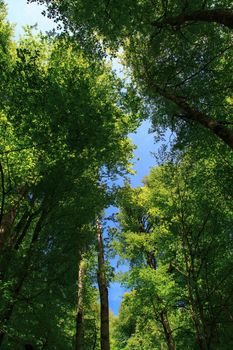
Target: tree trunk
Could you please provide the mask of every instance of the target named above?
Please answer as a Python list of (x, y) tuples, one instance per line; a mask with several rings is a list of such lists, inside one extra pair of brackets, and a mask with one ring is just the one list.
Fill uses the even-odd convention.
[(109, 327), (109, 311), (108, 292), (105, 269), (104, 252), (104, 251), (102, 235), (102, 227), (99, 221), (97, 220), (96, 224), (97, 234), (97, 238), (98, 260), (98, 283), (100, 296), (101, 316), (101, 350), (110, 350)]
[(11, 247), (13, 246), (15, 242), (18, 238), (23, 230), (28, 220), (30, 213), (28, 209), (23, 213), (23, 214), (16, 225), (15, 226), (13, 230), (13, 232), (11, 236), (7, 245)]
[(34, 350), (34, 347), (30, 344), (25, 344), (24, 348), (25, 346), (25, 350)]
[(168, 349), (170, 350), (174, 350), (176, 349), (174, 340), (172, 334), (171, 327), (170, 329), (170, 324), (168, 320), (167, 313), (164, 309), (161, 313), (160, 311), (160, 318), (163, 326), (166, 339)]
[(77, 300), (76, 321), (76, 340), (75, 349), (78, 350), (85, 350), (84, 347), (84, 323), (83, 325), (84, 319), (84, 291), (85, 293), (84, 286), (84, 281), (86, 273), (86, 263), (83, 257), (82, 257), (79, 264), (78, 275), (78, 291)]
[(188, 120), (193, 120), (191, 121), (197, 122), (206, 128), (221, 139), (223, 141), (233, 150), (233, 131), (225, 126), (224, 124), (216, 120), (210, 118), (206, 115), (200, 111), (190, 106), (185, 100), (185, 99), (176, 95), (171, 91), (162, 88), (152, 81), (149, 81), (149, 87), (153, 90), (158, 94), (173, 102), (175, 104), (185, 113), (184, 117)]

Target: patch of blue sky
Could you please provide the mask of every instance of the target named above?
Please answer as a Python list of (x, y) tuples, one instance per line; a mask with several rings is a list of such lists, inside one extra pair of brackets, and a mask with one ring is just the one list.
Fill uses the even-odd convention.
[(24, 32), (23, 27), (27, 25), (32, 26), (37, 25), (39, 30), (43, 32), (52, 31), (57, 26), (52, 19), (49, 19), (42, 15), (42, 11), (44, 11), (45, 7), (41, 5), (34, 3), (27, 4), (27, 0), (5, 0), (8, 10), (8, 17), (9, 21), (15, 25), (15, 39), (17, 40)]

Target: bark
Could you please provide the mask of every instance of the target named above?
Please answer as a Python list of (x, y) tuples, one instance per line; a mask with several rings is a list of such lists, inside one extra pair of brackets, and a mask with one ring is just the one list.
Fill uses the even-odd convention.
[(13, 288), (12, 295), (10, 301), (8, 301), (1, 316), (0, 317), (0, 348), (6, 334), (5, 329), (4, 329), (10, 320), (12, 314), (14, 309), (14, 307), (17, 302), (24, 282), (28, 275), (30, 268), (33, 252), (36, 242), (38, 241), (39, 235), (42, 229), (42, 225), (46, 215), (46, 211), (42, 211), (42, 213), (35, 227), (33, 234), (28, 252), (24, 262), (23, 265), (21, 273), (18, 277), (17, 281)]
[(221, 122), (210, 118), (206, 115), (200, 111), (190, 106), (185, 100), (185, 99), (176, 95), (172, 92), (162, 88), (153, 82), (149, 81), (149, 87), (154, 91), (169, 100), (176, 104), (185, 114), (184, 116), (178, 116), (176, 117), (184, 118), (196, 122), (200, 124), (218, 137), (232, 149), (233, 149), (233, 131), (227, 127)]
[(8, 246), (12, 247), (17, 239), (21, 234), (22, 230), (23, 231), (26, 224), (28, 220), (29, 214), (30, 214), (28, 210), (26, 210), (23, 214), (22, 216), (13, 230), (13, 234), (11, 236), (9, 240)]
[(160, 314), (160, 319), (162, 323), (164, 330), (165, 335), (168, 349), (170, 350), (174, 350), (176, 349), (174, 340), (172, 334), (172, 332), (169, 321), (168, 322), (167, 312), (163, 310)]
[(148, 267), (149, 265), (152, 269), (156, 270), (157, 268), (156, 260), (155, 255), (156, 254), (152, 251), (153, 252), (150, 252), (146, 254), (147, 261)]
[(22, 230), (18, 232), (18, 233), (15, 240), (14, 249), (15, 250), (17, 251), (18, 250), (26, 235), (29, 229), (31, 224), (34, 217), (34, 214), (30, 214), (27, 218), (27, 220), (22, 228)]
[(189, 13), (183, 13), (177, 16), (170, 16), (166, 17), (161, 21), (156, 22), (158, 21), (152, 23), (152, 25), (158, 28), (162, 28), (166, 26), (167, 25), (173, 26), (179, 28), (179, 27), (187, 22), (193, 21), (194, 22), (200, 21), (203, 22), (214, 22), (225, 26), (231, 29), (233, 28), (233, 13), (231, 10), (227, 9), (207, 9), (205, 10), (196, 11)]
[(188, 288), (189, 300), (191, 308), (191, 316), (195, 330), (196, 336), (196, 341), (199, 349), (202, 350), (207, 350), (206, 341), (205, 343), (205, 338), (203, 335), (203, 329), (202, 324), (200, 319), (198, 310), (195, 299), (194, 300), (193, 292), (191, 284), (191, 278), (189, 277), (187, 282)]
[(81, 260), (79, 264), (78, 277), (78, 291), (77, 300), (76, 321), (76, 342), (75, 349), (78, 350), (84, 350), (84, 300), (83, 302), (84, 296), (84, 280), (86, 273), (86, 265), (85, 261), (82, 257)]
[(101, 225), (97, 219), (96, 225), (97, 233), (97, 238), (98, 260), (98, 283), (100, 296), (101, 312), (101, 350), (110, 350), (109, 325), (109, 309), (108, 294), (108, 290), (106, 278), (105, 268), (104, 251), (102, 233), (102, 229)]
[(195, 281), (195, 303), (196, 303), (200, 319), (202, 334), (202, 342), (204, 346), (205, 349), (209, 349), (210, 348), (209, 345), (211, 342), (210, 334), (210, 330), (205, 317), (203, 308), (203, 304), (200, 298), (198, 289), (197, 285), (197, 281)]

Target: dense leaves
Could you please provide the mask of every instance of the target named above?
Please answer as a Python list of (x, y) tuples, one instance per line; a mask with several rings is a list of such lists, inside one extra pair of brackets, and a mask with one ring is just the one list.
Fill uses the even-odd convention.
[[(231, 297), (233, 289), (232, 269), (233, 175), (232, 82), (232, 36), (233, 10), (231, 0), (126, 1), (28, 0), (46, 5), (45, 15), (55, 19), (62, 32), (58, 35), (33, 34), (29, 26), (17, 43), (12, 40), (12, 26), (6, 20), (5, 5), (0, 0), (0, 137), (0, 348), (5, 349), (48, 349), (111, 350), (192, 349), (232, 349), (232, 308)], [(169, 148), (164, 145), (157, 157), (158, 165), (152, 168), (142, 187), (132, 188), (128, 179), (121, 189), (115, 180), (129, 175), (134, 147), (128, 138), (129, 133), (135, 131), (145, 116), (151, 119), (153, 130), (158, 138), (172, 131)], [(108, 248), (123, 262), (127, 262), (128, 270), (117, 278), (129, 291), (124, 295), (118, 316), (108, 315), (108, 287), (113, 275), (106, 257), (106, 247), (102, 235), (107, 235), (100, 222), (104, 220), (104, 209), (113, 204), (119, 207), (117, 230), (112, 228)], [(114, 74), (109, 63), (111, 56), (119, 55), (130, 79), (125, 83)]]
[[(203, 160), (190, 151), (183, 155), (181, 159), (172, 160), (159, 167), (152, 169), (150, 175), (146, 178), (144, 187), (132, 189), (127, 185), (119, 198), (121, 210), (119, 217), (121, 230), (114, 245), (117, 253), (123, 258), (130, 262), (130, 268), (123, 280), (132, 291), (123, 303), (116, 332), (120, 332), (121, 336), (125, 336), (125, 341), (120, 348), (127, 350), (140, 328), (139, 336), (144, 345), (145, 349), (159, 349), (153, 338), (153, 332), (162, 332), (164, 339), (160, 339), (160, 343), (167, 342), (168, 349), (174, 349), (176, 344), (177, 348), (224, 349), (232, 346), (230, 337), (232, 305), (228, 301), (232, 292), (232, 239), (231, 235), (232, 225), (232, 193), (224, 189), (223, 179), (219, 177), (219, 172), (223, 164), (217, 160), (213, 154), (207, 159)], [(128, 334), (123, 327), (124, 311), (128, 304), (127, 299), (131, 300), (133, 308), (130, 312), (135, 315), (132, 328), (130, 319), (125, 318), (126, 326), (131, 330)], [(150, 345), (145, 345), (144, 338), (150, 335)], [(225, 163), (228, 173), (232, 171), (231, 166)], [(224, 344), (227, 336), (228, 342), (228, 347)], [(154, 336), (158, 341), (159, 335)]]
[(127, 0), (122, 3), (102, 0), (96, 1), (54, 1), (38, 0), (47, 5), (49, 16), (61, 21), (84, 45), (93, 46), (93, 39), (96, 44), (98, 50), (100, 38), (104, 47), (109, 47), (114, 50), (124, 48), (125, 63), (131, 70), (132, 79), (151, 105), (152, 120), (155, 128), (169, 127), (175, 130), (181, 142), (187, 144), (194, 136), (202, 140), (210, 136), (215, 143), (212, 133), (233, 149), (233, 136), (231, 115), (232, 83), (230, 76), (232, 76), (232, 38), (231, 34), (233, 13), (231, 1), (186, 1), (182, 0), (174, 1), (137, 1)]
[[(52, 39), (41, 35), (33, 36), (29, 28), (17, 44), (12, 41), (10, 27), (5, 21), (3, 12), (1, 22), (1, 31), (4, 53), (1, 57), (4, 61), (6, 80), (2, 83), (1, 114), (1, 246), (1, 315), (0, 340), (6, 350), (27, 342), (37, 347), (47, 346), (51, 349), (71, 348), (75, 332), (74, 315), (76, 300), (76, 278), (80, 253), (95, 243), (95, 230), (93, 225), (98, 214), (114, 200), (110, 186), (109, 179), (129, 170), (129, 155), (133, 148), (126, 135), (137, 127), (126, 107), (127, 97), (120, 80), (116, 78), (107, 63), (85, 57), (77, 44), (68, 38)], [(92, 337), (99, 338), (93, 333)], [(91, 297), (95, 299), (95, 292)]]

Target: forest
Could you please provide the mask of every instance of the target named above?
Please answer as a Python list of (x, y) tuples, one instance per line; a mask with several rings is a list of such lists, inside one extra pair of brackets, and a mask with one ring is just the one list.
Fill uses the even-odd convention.
[[(56, 30), (43, 34), (28, 26), (18, 40), (14, 39), (14, 26), (7, 18), (7, 1), (0, 0), (0, 274), (0, 350), (229, 350), (233, 349), (233, 95), (233, 2), (229, 0), (29, 0), (26, 2), (44, 6), (43, 15), (56, 22)], [(130, 180), (133, 175), (135, 146), (129, 136), (146, 120), (150, 120), (154, 140), (162, 145), (155, 155), (154, 165), (142, 181), (142, 186), (133, 187)], [(117, 281), (125, 290), (117, 316), (109, 308), (109, 285)], [(111, 60), (119, 58), (126, 75), (122, 78), (112, 69)], [(112, 267), (113, 258), (124, 268), (120, 273)], [(115, 208), (115, 212), (109, 216), (108, 208)]]

